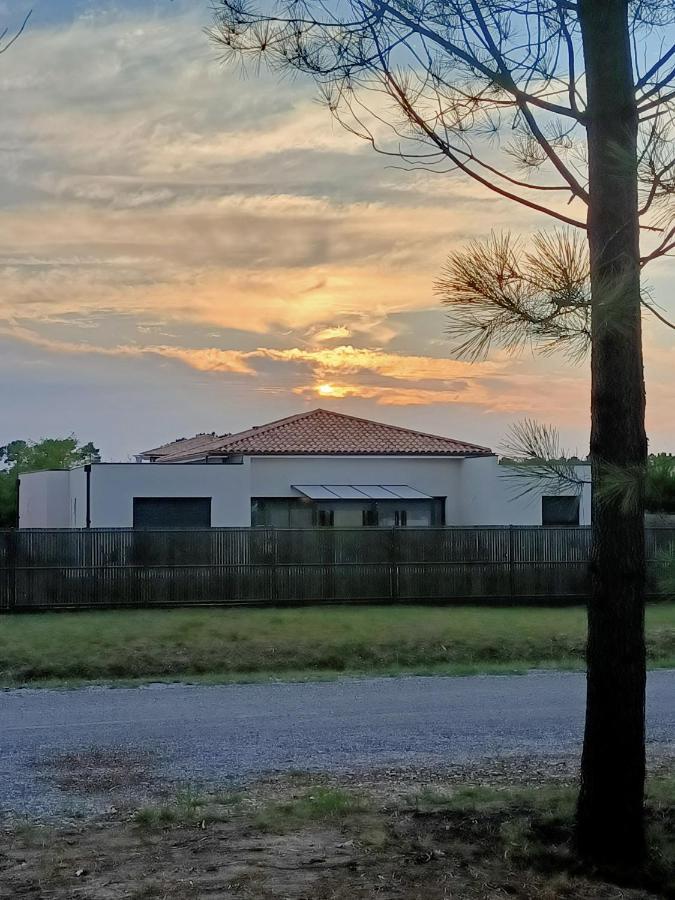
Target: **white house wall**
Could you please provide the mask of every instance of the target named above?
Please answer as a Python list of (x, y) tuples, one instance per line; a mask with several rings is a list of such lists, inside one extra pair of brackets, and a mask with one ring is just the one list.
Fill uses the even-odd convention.
[(250, 465), (246, 459), (242, 465), (199, 464), (195, 465), (152, 464), (107, 464), (93, 465), (91, 471), (90, 498), (91, 527), (131, 527), (133, 523), (133, 497), (212, 497), (212, 527), (250, 526)]
[(69, 471), (43, 471), (33, 473), (27, 473), (20, 476), (19, 501), (19, 526), (25, 528), (70, 527), (69, 510)]
[[(198, 464), (93, 464), (90, 475), (90, 523), (92, 527), (131, 527), (133, 523), (133, 497), (210, 497), (212, 501), (212, 525), (218, 527), (242, 527), (251, 525), (251, 497), (289, 497), (298, 496), (291, 486), (295, 484), (406, 484), (435, 497), (446, 496), (446, 524), (462, 526), (517, 525), (541, 525), (541, 491), (517, 498), (518, 485), (508, 478), (495, 457), (466, 459), (410, 457), (255, 457), (245, 459), (242, 465)], [(87, 527), (87, 474), (83, 467), (67, 472), (41, 472), (22, 476), (20, 491), (20, 527)], [(590, 524), (590, 485), (585, 485), (581, 497), (580, 524)], [(588, 478), (589, 467), (580, 467), (579, 473)]]
[[(499, 465), (496, 457), (457, 459), (452, 458), (336, 457), (253, 457), (251, 461), (251, 492), (254, 497), (274, 497), (297, 496), (290, 486), (296, 484), (407, 484), (433, 496), (446, 496), (445, 520), (447, 525), (542, 525), (541, 491), (519, 498), (515, 495), (523, 488), (505, 476), (504, 467)], [(581, 498), (580, 524), (590, 524), (590, 485), (586, 485)], [(583, 477), (588, 477), (589, 468), (579, 467)], [(560, 492), (573, 495), (573, 490)]]
[(252, 457), (251, 462), (251, 496), (264, 498), (300, 496), (290, 486), (296, 484), (375, 484), (386, 485), (405, 484), (436, 497), (446, 497), (446, 524), (458, 524), (460, 483), (462, 460), (449, 458), (344, 457)]
[[(573, 488), (558, 491), (546, 489), (543, 485), (535, 485), (535, 490), (523, 496), (518, 496), (525, 486), (522, 481), (507, 476), (504, 466), (500, 466), (496, 457), (467, 459), (462, 463), (461, 485), (460, 524), (471, 525), (542, 525), (542, 495), (557, 494), (570, 496), (579, 493)], [(591, 489), (590, 484), (584, 484), (580, 498), (580, 525), (589, 525), (591, 521)], [(576, 472), (581, 480), (590, 480), (590, 466), (578, 466)]]

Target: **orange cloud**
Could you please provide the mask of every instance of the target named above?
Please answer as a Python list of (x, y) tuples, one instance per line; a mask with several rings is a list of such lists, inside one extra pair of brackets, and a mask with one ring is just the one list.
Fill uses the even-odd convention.
[(340, 400), (350, 398), (375, 401), (379, 405), (403, 406), (430, 405), (445, 403), (467, 402), (484, 404), (489, 400), (484, 390), (469, 389), (468, 391), (462, 390), (424, 389), (400, 387), (372, 386), (353, 384), (338, 384), (322, 383), (308, 386), (301, 386), (294, 389), (293, 393), (305, 397), (317, 396), (324, 399)]
[(323, 329), (312, 335), (312, 340), (320, 342), (325, 342), (350, 337), (352, 333), (350, 329), (344, 326), (332, 326)]
[(418, 382), (427, 380), (448, 381), (460, 378), (474, 378), (504, 371), (505, 362), (488, 361), (475, 363), (444, 358), (398, 354), (375, 349), (359, 348), (349, 345), (343, 345), (331, 348), (311, 349), (292, 348), (285, 350), (261, 349), (247, 355), (265, 357), (272, 360), (307, 363), (322, 377), (327, 381), (332, 373), (354, 374), (360, 371), (368, 371), (393, 379)]
[(436, 387), (423, 387), (400, 385), (375, 385), (351, 383), (315, 383), (295, 387), (292, 392), (304, 398), (337, 401), (353, 399), (370, 401), (379, 406), (397, 406), (406, 407), (460, 404), (475, 406), (485, 412), (496, 412), (518, 415), (525, 413), (538, 416), (549, 415), (551, 408), (555, 406), (557, 421), (567, 424), (575, 421), (586, 400), (583, 381), (564, 380), (550, 385), (545, 392), (537, 392), (535, 386), (541, 379), (536, 376), (515, 375), (499, 387), (479, 379), (464, 380), (455, 387), (447, 387), (441, 384)]
[(233, 350), (222, 350), (214, 348), (196, 349), (191, 349), (166, 346), (149, 346), (151, 347), (137, 348), (121, 347), (116, 349), (123, 355), (130, 353), (137, 355), (149, 354), (177, 360), (199, 371), (212, 372), (224, 372), (251, 375), (255, 375), (255, 371), (246, 361), (246, 354)]
[(108, 347), (82, 342), (62, 341), (42, 336), (24, 327), (14, 326), (8, 327), (0, 327), (0, 336), (10, 337), (54, 353), (73, 355), (96, 355), (112, 357), (129, 357), (158, 356), (177, 360), (199, 371), (256, 375), (255, 371), (246, 361), (247, 355), (235, 350), (224, 350), (213, 348), (186, 348), (158, 345), (120, 345)]

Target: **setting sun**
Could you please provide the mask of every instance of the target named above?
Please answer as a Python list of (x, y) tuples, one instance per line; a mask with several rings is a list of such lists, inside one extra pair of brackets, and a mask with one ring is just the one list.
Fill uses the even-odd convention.
[(320, 396), (328, 397), (335, 396), (339, 393), (333, 385), (328, 383), (325, 383), (318, 386), (317, 391)]

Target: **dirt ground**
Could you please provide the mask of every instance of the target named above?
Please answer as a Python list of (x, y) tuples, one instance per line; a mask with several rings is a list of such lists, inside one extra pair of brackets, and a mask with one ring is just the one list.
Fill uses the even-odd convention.
[[(0, 898), (115, 900), (122, 898), (154, 900), (360, 900), (365, 897), (392, 900), (462, 900), (512, 898), (588, 900), (675, 897), (675, 885), (667, 882), (675, 831), (672, 760), (661, 760), (651, 773), (650, 825), (656, 845), (654, 865), (641, 885), (625, 883), (621, 887), (580, 870), (570, 851), (570, 825), (574, 799), (573, 766), (564, 759), (538, 769), (521, 760), (491, 763), (470, 772), (458, 768), (444, 772), (384, 772), (368, 777), (325, 778), (300, 774), (272, 778), (232, 791), (204, 796), (178, 788), (140, 809), (129, 804), (102, 817), (44, 823), (5, 820), (0, 838)], [(107, 760), (100, 755), (90, 760), (65, 759), (53, 761), (54, 778), (66, 789), (79, 768), (78, 788), (87, 776), (92, 790), (106, 790), (122, 779), (120, 759)]]

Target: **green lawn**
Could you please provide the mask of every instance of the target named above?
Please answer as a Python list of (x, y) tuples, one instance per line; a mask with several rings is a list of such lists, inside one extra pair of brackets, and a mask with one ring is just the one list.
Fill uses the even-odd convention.
[[(254, 680), (275, 677), (329, 677), (339, 673), (358, 673), (518, 671), (534, 667), (581, 667), (585, 635), (585, 611), (581, 608), (436, 608), (403, 606), (399, 607), (341, 607), (270, 610), (219, 609), (117, 611), (0, 615), (0, 683), (7, 685), (50, 680), (88, 680), (198, 677), (209, 680)], [(652, 605), (647, 612), (648, 651), (651, 665), (675, 665), (675, 603)]]

